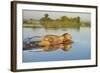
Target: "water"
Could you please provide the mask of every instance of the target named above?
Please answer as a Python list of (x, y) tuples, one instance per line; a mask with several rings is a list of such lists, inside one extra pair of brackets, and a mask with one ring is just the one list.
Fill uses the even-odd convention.
[(65, 51), (61, 49), (59, 49), (52, 51), (40, 51), (44, 49), (45, 48), (38, 48), (36, 51), (32, 49), (33, 50), (23, 50), (23, 62), (38, 62), (53, 61), (57, 61), (72, 60), (86, 60), (91, 58), (91, 43), (90, 45), (91, 39), (90, 41), (91, 37), (90, 39), (91, 35), (90, 37), (91, 33), (90, 32), (90, 27), (80, 27), (80, 29), (67, 28), (55, 29), (51, 29), (37, 28), (33, 29), (35, 28), (25, 28), (24, 26), (23, 31), (23, 40), (30, 37), (38, 35), (39, 36), (45, 35), (48, 34), (62, 35), (62, 34), (66, 33), (66, 32), (71, 34), (73, 38), (74, 43), (70, 44), (71, 47), (70, 48), (68, 51)]

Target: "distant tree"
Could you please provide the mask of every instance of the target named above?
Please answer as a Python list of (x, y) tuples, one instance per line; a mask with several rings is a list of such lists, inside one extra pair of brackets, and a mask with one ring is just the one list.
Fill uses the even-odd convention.
[(25, 20), (24, 19), (23, 24), (26, 24), (27, 22), (27, 20)]
[(80, 23), (80, 17), (78, 15), (77, 19), (77, 23)]
[(70, 19), (66, 16), (62, 16), (61, 19), (62, 21), (66, 21)]
[(48, 17), (50, 16), (48, 14), (44, 14), (44, 17), (43, 17), (39, 20), (44, 21), (52, 21), (52, 19)]
[(49, 15), (47, 14), (46, 14), (44, 15), (47, 20)]
[(29, 20), (30, 25), (31, 23), (32, 25), (33, 20), (31, 17)]

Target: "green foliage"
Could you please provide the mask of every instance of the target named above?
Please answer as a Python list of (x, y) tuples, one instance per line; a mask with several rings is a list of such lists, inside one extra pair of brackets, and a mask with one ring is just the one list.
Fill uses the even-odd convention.
[[(90, 27), (90, 23), (80, 22), (80, 17), (79, 16), (72, 18), (66, 17), (68, 16), (63, 16), (57, 19), (55, 19), (49, 18), (49, 15), (48, 14), (44, 14), (44, 18), (43, 16), (38, 22), (40, 23), (37, 23), (37, 21), (32, 19), (26, 20), (22, 23), (25, 24), (31, 24), (31, 26), (38, 27), (38, 24), (41, 23), (39, 24), (45, 28), (78, 28), (79, 30), (80, 26), (85, 27)], [(40, 27), (40, 26), (39, 25), (39, 27)]]
[(40, 19), (40, 23), (46, 28), (59, 28), (72, 27), (80, 26), (80, 17), (79, 16), (75, 18), (70, 18), (66, 16), (63, 16), (59, 19), (54, 20), (48, 17), (50, 16), (47, 14), (43, 15), (46, 16)]
[(23, 24), (35, 24), (35, 19), (34, 21), (31, 17), (31, 19), (27, 20), (24, 21)]

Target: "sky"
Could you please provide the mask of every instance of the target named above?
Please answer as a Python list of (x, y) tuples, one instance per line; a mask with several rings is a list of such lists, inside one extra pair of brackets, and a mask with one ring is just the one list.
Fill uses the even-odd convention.
[(55, 11), (57, 12), (53, 11), (41, 11), (27, 10), (23, 10), (23, 19), (25, 20), (32, 19), (30, 18), (37, 20), (42, 19), (40, 18), (44, 17), (44, 14), (48, 14), (49, 16), (49, 18), (56, 19), (58, 19), (63, 16), (68, 16), (69, 18), (73, 17), (72, 18), (79, 16), (80, 16), (80, 21), (90, 22), (91, 18), (91, 13), (86, 13), (80, 12), (82, 13), (78, 12), (65, 12)]

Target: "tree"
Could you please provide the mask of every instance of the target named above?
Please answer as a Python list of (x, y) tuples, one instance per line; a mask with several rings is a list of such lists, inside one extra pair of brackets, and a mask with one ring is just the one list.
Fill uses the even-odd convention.
[(78, 15), (77, 19), (77, 23), (80, 23), (80, 17)]
[(47, 14), (46, 14), (44, 15), (47, 20), (49, 15)]
[(44, 17), (39, 20), (44, 21), (52, 21), (52, 19), (48, 17), (50, 16), (48, 14), (44, 14)]
[(62, 16), (61, 19), (63, 21), (68, 21), (70, 19), (66, 16)]

